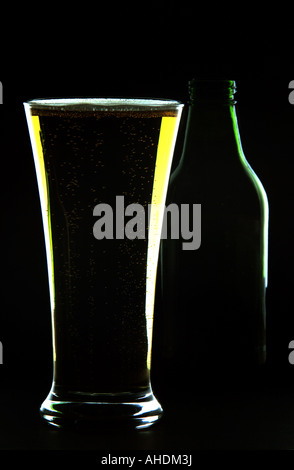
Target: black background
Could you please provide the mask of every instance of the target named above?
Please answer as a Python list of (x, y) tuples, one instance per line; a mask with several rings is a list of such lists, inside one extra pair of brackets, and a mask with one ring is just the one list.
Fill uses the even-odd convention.
[[(288, 34), (291, 30), (287, 11), (257, 12), (241, 6), (235, 13), (231, 5), (218, 11), (212, 6), (204, 12), (191, 6), (160, 5), (143, 7), (138, 10), (125, 6), (118, 11), (114, 5), (106, 11), (99, 7), (82, 11), (72, 5), (70, 12), (51, 8), (47, 13), (18, 11), (17, 21), (13, 13), (6, 15), (9, 33), (3, 35), (0, 65), (0, 79), (3, 85), (3, 103), (0, 107), (1, 205), (1, 257), (2, 285), (0, 323), (0, 340), (3, 345), (3, 363), (0, 368), (1, 449), (90, 449), (100, 451), (104, 449), (185, 449), (189, 450), (234, 449), (286, 449), (294, 447), (294, 407), (292, 403), (294, 365), (288, 364), (289, 342), (294, 339), (294, 314), (292, 305), (294, 252), (293, 242), (294, 107), (288, 100), (290, 81), (294, 79), (293, 54)], [(44, 242), (36, 179), (28, 133), (22, 103), (29, 99), (41, 97), (90, 96), (113, 97), (120, 96), (170, 98), (186, 102), (188, 98), (187, 82), (193, 77), (234, 79), (237, 83), (237, 110), (244, 153), (265, 187), (270, 207), (269, 256), (269, 281), (267, 311), (269, 388), (263, 394), (235, 399), (218, 395), (219, 384), (215, 384), (216, 398), (200, 406), (189, 388), (186, 392), (186, 402), (167, 405), (170, 414), (156, 429), (130, 436), (103, 433), (97, 437), (67, 436), (43, 429), (39, 424), (38, 407), (49, 391), (52, 373), (51, 356), (51, 326)], [(175, 160), (180, 153), (181, 133)], [(231, 416), (228, 422), (224, 415)]]

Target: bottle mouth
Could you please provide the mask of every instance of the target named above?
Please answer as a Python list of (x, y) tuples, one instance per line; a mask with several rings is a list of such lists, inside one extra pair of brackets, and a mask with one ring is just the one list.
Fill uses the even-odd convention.
[(212, 103), (235, 104), (236, 102), (234, 99), (234, 94), (237, 90), (235, 81), (226, 79), (192, 79), (189, 83), (189, 92), (191, 105), (195, 102), (208, 102)]

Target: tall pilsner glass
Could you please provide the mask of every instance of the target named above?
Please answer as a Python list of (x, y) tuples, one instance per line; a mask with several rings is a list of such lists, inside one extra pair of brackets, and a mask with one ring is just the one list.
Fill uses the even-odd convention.
[(182, 106), (178, 101), (131, 99), (40, 99), (24, 103), (33, 152), (39, 190), (45, 237), (52, 317), (54, 368), (52, 389), (41, 407), (41, 416), (55, 426), (125, 424), (136, 428), (147, 427), (160, 418), (162, 408), (153, 394), (150, 381), (151, 350), (154, 296), (157, 264), (166, 193), (172, 157)]

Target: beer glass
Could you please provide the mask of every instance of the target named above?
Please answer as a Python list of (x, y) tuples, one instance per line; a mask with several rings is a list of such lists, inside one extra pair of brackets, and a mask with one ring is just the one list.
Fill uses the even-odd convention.
[(53, 353), (53, 381), (51, 390), (40, 409), (41, 415), (47, 422), (58, 427), (79, 426), (119, 425), (143, 428), (155, 423), (162, 414), (162, 408), (152, 392), (150, 373), (153, 313), (156, 273), (167, 186), (177, 131), (183, 105), (177, 101), (150, 99), (39, 99), (24, 103), (33, 153), (39, 191), (45, 239), (52, 319)]

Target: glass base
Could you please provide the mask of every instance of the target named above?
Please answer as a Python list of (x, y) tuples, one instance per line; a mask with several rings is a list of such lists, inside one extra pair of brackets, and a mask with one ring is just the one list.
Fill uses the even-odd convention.
[(65, 393), (57, 393), (53, 388), (41, 406), (40, 411), (41, 416), (45, 419), (48, 424), (62, 428), (89, 429), (122, 428), (141, 429), (146, 428), (154, 424), (162, 416), (162, 408), (150, 388), (142, 392), (136, 393), (124, 393), (106, 394), (75, 392)]

